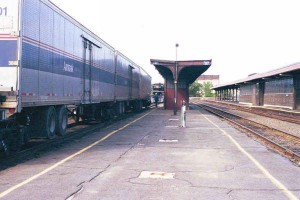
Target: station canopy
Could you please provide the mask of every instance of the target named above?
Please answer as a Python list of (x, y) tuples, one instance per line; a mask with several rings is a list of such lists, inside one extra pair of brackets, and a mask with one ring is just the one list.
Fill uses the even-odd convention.
[(165, 79), (169, 79), (171, 76), (175, 81), (176, 79), (176, 74), (175, 67), (177, 63), (177, 65), (178, 70), (177, 75), (178, 75), (177, 80), (186, 80), (188, 84), (192, 83), (202, 74), (211, 66), (211, 60), (198, 60), (180, 61), (160, 60), (155, 59), (151, 59), (150, 61), (156, 68), (159, 72)]
[(253, 82), (257, 82), (259, 80), (267, 80), (280, 78), (287, 77), (293, 77), (293, 74), (298, 73), (300, 73), (300, 63), (296, 63), (281, 68), (270, 71), (265, 73), (257, 74), (252, 74), (247, 77), (246, 78), (231, 82), (223, 84), (218, 85), (213, 87), (212, 89), (217, 90), (227, 89), (234, 88), (239, 88), (239, 85), (245, 84)]

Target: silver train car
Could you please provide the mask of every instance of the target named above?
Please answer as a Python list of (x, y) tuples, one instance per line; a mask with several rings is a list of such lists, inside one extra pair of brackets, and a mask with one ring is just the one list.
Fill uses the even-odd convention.
[(151, 83), (151, 77), (143, 69), (67, 14), (48, 0), (0, 0), (0, 149), (6, 151), (11, 141), (18, 139), (17, 143), (25, 143), (32, 137), (41, 137), (52, 138), (56, 135), (64, 135), (67, 127), (68, 112), (72, 112), (78, 119), (108, 118), (114, 115), (123, 113), (130, 108), (138, 111), (150, 105)]

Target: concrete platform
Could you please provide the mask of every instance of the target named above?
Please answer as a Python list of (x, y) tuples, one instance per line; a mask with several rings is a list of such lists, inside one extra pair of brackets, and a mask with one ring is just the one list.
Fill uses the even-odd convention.
[(267, 149), (263, 146), (214, 116), (202, 110), (188, 110), (187, 115), (187, 128), (180, 128), (179, 116), (172, 116), (173, 111), (158, 109), (148, 113), (144, 112), (134, 118), (139, 120), (133, 122), (133, 118), (124, 120), (73, 143), (38, 158), (0, 172), (0, 198), (7, 199), (206, 199), (216, 200), (221, 199), (252, 199), (271, 200), (300, 199), (300, 168), (294, 165), (287, 159)]

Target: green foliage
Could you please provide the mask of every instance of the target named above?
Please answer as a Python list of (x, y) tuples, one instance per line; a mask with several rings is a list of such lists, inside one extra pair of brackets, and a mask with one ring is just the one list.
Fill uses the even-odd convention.
[(196, 81), (194, 83), (190, 85), (189, 90), (189, 96), (192, 97), (201, 97), (203, 96), (202, 85), (203, 84), (201, 84)]
[(212, 97), (215, 95), (212, 93), (212, 89), (213, 85), (212, 82), (208, 81), (203, 83), (203, 88), (204, 96), (207, 97)]
[(194, 83), (190, 85), (189, 90), (189, 96), (192, 97), (214, 97), (214, 93), (213, 93), (211, 88), (213, 87), (212, 82), (208, 81), (201, 84), (196, 81)]

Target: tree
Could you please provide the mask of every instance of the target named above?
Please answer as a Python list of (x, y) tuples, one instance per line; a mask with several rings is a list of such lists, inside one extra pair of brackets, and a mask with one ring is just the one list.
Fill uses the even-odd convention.
[(202, 86), (203, 88), (202, 84), (201, 84), (196, 81), (194, 83), (190, 85), (189, 90), (189, 96), (194, 97), (199, 97), (203, 96), (203, 93)]
[(215, 95), (212, 93), (212, 89), (213, 85), (212, 82), (208, 81), (206, 82), (204, 82), (203, 85), (203, 92), (205, 97), (212, 97)]

